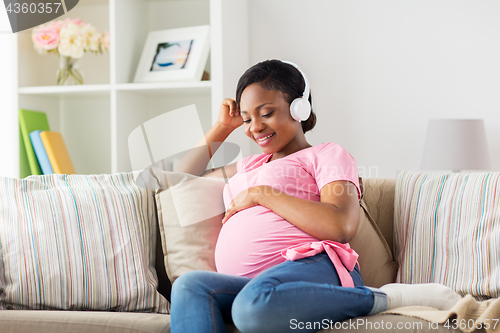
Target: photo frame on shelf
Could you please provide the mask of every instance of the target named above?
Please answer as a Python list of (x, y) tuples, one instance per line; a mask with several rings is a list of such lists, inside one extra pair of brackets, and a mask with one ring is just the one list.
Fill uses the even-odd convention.
[(210, 27), (207, 25), (155, 31), (149, 32), (136, 72), (134, 79), (134, 83), (147, 82), (158, 82), (182, 80), (189, 81), (200, 81), (202, 77), (203, 72), (208, 56), (210, 44)]

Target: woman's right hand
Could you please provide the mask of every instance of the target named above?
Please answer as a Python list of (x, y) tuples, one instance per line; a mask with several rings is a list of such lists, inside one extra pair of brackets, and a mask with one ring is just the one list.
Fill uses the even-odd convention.
[(239, 105), (234, 98), (227, 98), (223, 100), (223, 101), (220, 107), (217, 122), (225, 126), (228, 126), (232, 131), (243, 124), (243, 120), (240, 113)]

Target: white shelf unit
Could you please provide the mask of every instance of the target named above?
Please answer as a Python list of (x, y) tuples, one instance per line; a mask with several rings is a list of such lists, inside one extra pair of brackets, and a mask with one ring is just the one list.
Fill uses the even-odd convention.
[[(224, 97), (233, 97), (237, 80), (248, 66), (248, 51), (247, 0), (80, 0), (79, 4), (71, 11), (58, 19), (78, 17), (96, 26), (99, 31), (109, 30), (111, 43), (110, 53), (101, 55), (85, 54), (78, 64), (84, 73), (84, 86), (55, 86), (55, 75), (59, 61), (55, 55), (40, 55), (34, 50), (31, 39), (31, 30), (19, 33), (11, 51), (17, 58), (18, 71), (12, 81), (17, 81), (17, 105), (1, 112), (9, 112), (10, 125), (16, 129), (0, 135), (4, 139), (15, 142), (20, 136), (16, 117), (19, 108), (46, 112), (51, 129), (62, 133), (77, 172), (81, 174), (95, 174), (131, 171), (127, 142), (131, 131), (153, 117), (190, 104), (196, 104), (203, 130), (207, 131), (215, 121), (220, 103)], [(156, 83), (133, 83), (133, 79), (148, 32), (158, 30), (209, 24), (211, 28), (211, 42), (210, 53), (205, 70), (210, 73), (210, 81), (189, 82), (185, 81)], [(2, 167), (0, 171), (16, 169), (11, 165), (19, 165), (19, 149), (11, 149), (1, 163), (11, 163), (10, 168)], [(178, 128), (190, 124), (174, 124)], [(19, 176), (5, 173), (0, 175)]]

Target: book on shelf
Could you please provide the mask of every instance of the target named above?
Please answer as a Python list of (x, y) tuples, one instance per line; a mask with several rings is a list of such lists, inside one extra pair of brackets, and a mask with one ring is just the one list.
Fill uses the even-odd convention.
[(43, 174), (53, 174), (54, 172), (53, 170), (47, 154), (40, 136), (41, 130), (37, 130), (30, 133), (31, 142)]
[(76, 173), (68, 151), (64, 142), (62, 135), (58, 132), (47, 131), (43, 131), (40, 133), (40, 137), (46, 152), (54, 173), (59, 174), (74, 174)]
[(50, 130), (46, 114), (42, 112), (20, 109), (19, 112), (20, 136), (20, 177), (23, 178), (32, 175), (41, 175), (42, 171), (33, 147), (29, 134), (35, 130), (48, 131)]

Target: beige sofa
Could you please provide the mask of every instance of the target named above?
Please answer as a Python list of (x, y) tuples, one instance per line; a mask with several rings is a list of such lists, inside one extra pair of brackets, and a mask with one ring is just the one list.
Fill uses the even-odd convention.
[[(54, 333), (58, 332), (85, 333), (128, 333), (151, 332), (170, 332), (170, 316), (162, 314), (106, 312), (50, 311), (0, 310), (0, 333), (21, 332)], [(415, 318), (396, 315), (374, 315), (376, 316), (354, 318), (337, 324), (342, 329), (323, 329), (319, 332), (422, 332), (460, 332), (460, 330), (448, 329), (442, 325), (431, 327), (429, 322)], [(393, 227), (395, 179), (372, 178), (363, 180), (364, 186), (364, 201), (368, 210), (385, 238), (390, 248), (393, 249)], [(157, 261), (156, 266), (160, 282), (158, 289), (162, 294), (168, 296), (170, 291), (170, 283), (166, 275), (162, 259)], [(163, 258), (159, 239), (158, 239), (157, 258)], [(239, 332), (234, 326), (228, 325), (228, 332)], [(483, 328), (475, 332), (484, 332)]]

